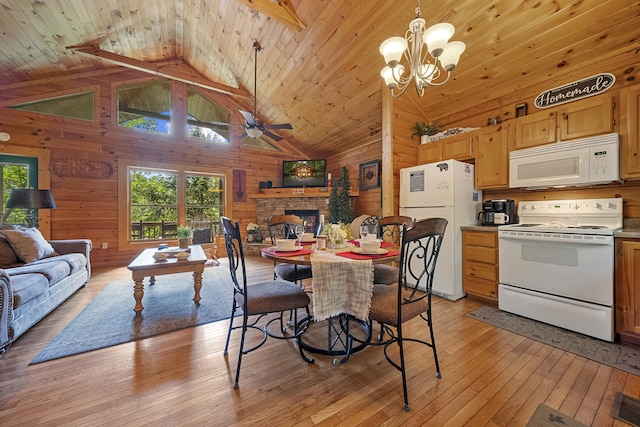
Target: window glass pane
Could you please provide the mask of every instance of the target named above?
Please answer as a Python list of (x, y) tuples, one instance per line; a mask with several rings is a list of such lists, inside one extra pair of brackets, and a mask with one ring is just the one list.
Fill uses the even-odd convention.
[(152, 239), (175, 238), (178, 215), (178, 194), (177, 190), (178, 174), (171, 172), (137, 169), (131, 169), (130, 174), (130, 216), (132, 225), (131, 230), (131, 239)]
[[(37, 158), (6, 155), (0, 155), (0, 167), (1, 183), (2, 187), (1, 191), (2, 195), (2, 213), (0, 217), (3, 223), (15, 225), (24, 225), (26, 222), (26, 210), (22, 209), (14, 209), (5, 211), (4, 209), (13, 188), (37, 188), (38, 177), (37, 176)], [(33, 214), (37, 219), (37, 210), (34, 210)]]
[(220, 233), (220, 217), (224, 215), (224, 180), (221, 176), (199, 175), (186, 175), (186, 213), (188, 223), (193, 228), (211, 228), (214, 233)]
[(229, 115), (228, 111), (204, 96), (191, 86), (188, 86), (188, 103), (187, 112), (188, 136), (218, 142), (229, 143)]
[(117, 92), (118, 102), (118, 124), (121, 126), (156, 132), (166, 133), (170, 133), (171, 107), (170, 81), (160, 81), (148, 83), (122, 86), (118, 88)]
[(88, 121), (94, 121), (94, 92), (84, 92), (84, 93), (58, 97), (15, 105), (9, 107), (18, 110), (33, 112), (50, 115), (78, 119)]

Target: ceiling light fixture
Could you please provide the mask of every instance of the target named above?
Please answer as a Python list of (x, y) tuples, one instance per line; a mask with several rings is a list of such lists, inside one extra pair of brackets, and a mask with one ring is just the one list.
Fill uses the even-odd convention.
[[(380, 74), (384, 79), (387, 86), (391, 91), (393, 97), (399, 97), (405, 92), (411, 80), (415, 80), (416, 90), (419, 96), (423, 97), (425, 86), (441, 86), (448, 81), (462, 54), (466, 47), (465, 43), (457, 41), (449, 42), (455, 31), (454, 26), (448, 23), (438, 23), (425, 30), (425, 21), (420, 15), (420, 5), (419, 0), (416, 9), (416, 16), (411, 22), (404, 38), (400, 37), (392, 37), (384, 41), (380, 46), (380, 52), (384, 57), (387, 65), (383, 68)], [(403, 55), (408, 63), (408, 74), (405, 74), (405, 67), (400, 62)], [(442, 79), (446, 72), (446, 79)]]
[(260, 128), (256, 127), (250, 127), (245, 130), (248, 136), (249, 136), (253, 138), (258, 138), (262, 136), (263, 132)]

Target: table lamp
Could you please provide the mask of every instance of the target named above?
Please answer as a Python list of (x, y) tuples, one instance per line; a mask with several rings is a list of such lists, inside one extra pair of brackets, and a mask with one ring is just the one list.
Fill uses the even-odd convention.
[(29, 189), (17, 188), (13, 188), (7, 202), (6, 209), (26, 209), (26, 221), (28, 227), (38, 227), (38, 221), (37, 216), (34, 216), (34, 210), (41, 209), (49, 209), (56, 208), (57, 206), (50, 190)]

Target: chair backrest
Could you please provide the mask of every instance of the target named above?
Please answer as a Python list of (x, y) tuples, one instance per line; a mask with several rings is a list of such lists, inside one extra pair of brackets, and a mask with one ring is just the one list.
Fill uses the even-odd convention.
[(295, 225), (304, 225), (303, 219), (296, 215), (288, 214), (290, 215), (276, 215), (272, 216), (266, 220), (271, 244), (275, 244), (277, 239), (296, 238), (295, 231)]
[(212, 231), (210, 227), (205, 228), (193, 228), (192, 244), (197, 245), (209, 243), (212, 243)]
[[(229, 268), (234, 287), (236, 292), (245, 295), (247, 282), (246, 275), (246, 269), (239, 222), (232, 222), (229, 218), (222, 216), (221, 223), (225, 241), (225, 246), (229, 261)], [(242, 310), (246, 310), (245, 306)], [(245, 302), (246, 305), (246, 297)]]
[(378, 224), (378, 237), (399, 246), (402, 240), (402, 234), (404, 226), (407, 228), (411, 228), (414, 223), (413, 219), (411, 217), (399, 215), (401, 216), (386, 216), (379, 219)]
[[(412, 227), (403, 226), (400, 262), (399, 283), (399, 304), (405, 304), (415, 302), (426, 297), (430, 299), (437, 260), (448, 221), (443, 218), (428, 218), (414, 222)], [(409, 296), (402, 293), (403, 289), (412, 291)]]

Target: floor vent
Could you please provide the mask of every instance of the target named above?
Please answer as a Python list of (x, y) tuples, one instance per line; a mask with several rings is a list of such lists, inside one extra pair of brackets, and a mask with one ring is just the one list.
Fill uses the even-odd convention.
[(635, 399), (617, 391), (611, 412), (611, 416), (617, 419), (625, 422), (635, 427), (640, 427), (640, 400)]

